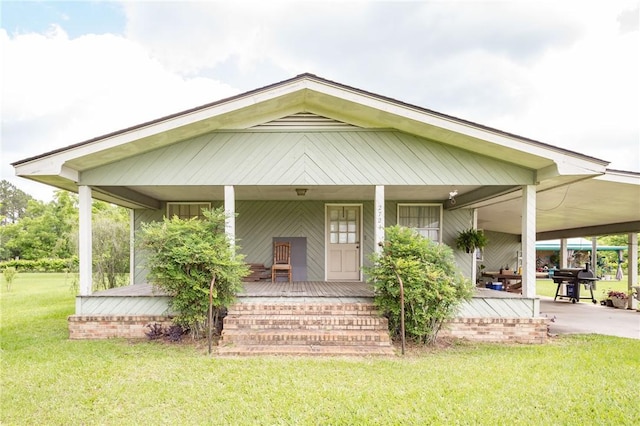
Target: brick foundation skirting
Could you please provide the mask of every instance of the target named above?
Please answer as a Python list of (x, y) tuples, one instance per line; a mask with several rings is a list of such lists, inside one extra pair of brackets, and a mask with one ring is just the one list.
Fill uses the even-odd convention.
[(445, 323), (437, 336), (445, 338), (459, 338), (473, 341), (484, 342), (507, 343), (546, 343), (548, 338), (548, 330), (549, 318), (456, 318)]
[[(548, 336), (548, 326), (549, 320), (545, 318), (456, 318), (445, 323), (438, 336), (442, 338), (458, 338), (481, 342), (510, 343), (546, 343)], [(157, 323), (165, 327), (172, 325), (172, 317), (166, 316), (93, 316), (73, 315), (68, 318), (69, 330), (69, 338), (74, 340), (85, 339), (130, 338), (146, 338), (145, 331), (148, 331), (147, 325)]]
[(104, 316), (95, 316), (73, 315), (68, 317), (69, 338), (74, 340), (87, 339), (130, 338), (146, 338), (145, 332), (148, 331), (147, 325), (157, 323), (165, 327), (172, 325), (172, 317), (168, 316), (116, 316), (112, 315)]

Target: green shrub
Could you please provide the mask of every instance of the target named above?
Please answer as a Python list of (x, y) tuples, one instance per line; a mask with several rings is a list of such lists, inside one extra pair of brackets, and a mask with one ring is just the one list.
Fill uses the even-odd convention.
[(11, 288), (13, 281), (18, 273), (15, 267), (8, 267), (3, 270), (3, 275), (5, 280), (6, 286), (7, 291), (11, 291)]
[(72, 258), (62, 259), (47, 259), (29, 260), (23, 259), (11, 260), (3, 262), (0, 262), (0, 269), (4, 269), (8, 267), (14, 267), (17, 271), (24, 272), (55, 272), (78, 271), (78, 260), (77, 256)]
[(179, 314), (173, 319), (176, 324), (189, 329), (194, 337), (201, 336), (206, 329), (207, 316), (209, 303), (209, 291), (211, 280), (215, 277), (213, 303), (216, 314), (233, 301), (237, 292), (241, 287), (242, 278), (250, 272), (243, 260), (243, 256), (235, 253), (224, 232), (225, 213), (221, 208), (203, 212), (205, 219), (196, 219), (184, 220), (177, 217), (143, 225), (139, 239), (141, 247), (148, 251), (147, 266), (150, 271), (148, 277), (149, 281), (168, 292), (172, 297), (170, 307)]
[(398, 226), (393, 226), (385, 229), (385, 239), (382, 252), (370, 255), (373, 266), (365, 269), (368, 281), (374, 284), (376, 306), (388, 317), (390, 330), (393, 335), (397, 337), (400, 331), (400, 290), (396, 272), (404, 282), (405, 324), (407, 337), (418, 343), (434, 343), (444, 321), (453, 317), (461, 301), (470, 299), (473, 289), (472, 284), (457, 271), (452, 249), (444, 244), (438, 244), (421, 236), (410, 229)]

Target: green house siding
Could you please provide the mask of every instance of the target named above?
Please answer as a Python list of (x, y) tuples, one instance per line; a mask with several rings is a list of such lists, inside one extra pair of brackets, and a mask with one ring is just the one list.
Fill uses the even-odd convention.
[(273, 237), (306, 237), (307, 261), (307, 280), (324, 280), (324, 203), (320, 201), (236, 201), (236, 239), (248, 263), (259, 263), (270, 266), (272, 262), (272, 253)]
[(517, 270), (520, 260), (518, 254), (522, 249), (519, 235), (487, 231), (486, 234), (489, 242), (484, 251), (484, 258), (481, 263), (485, 265), (487, 270), (491, 271), (495, 271), (507, 266), (513, 270)]
[(82, 172), (79, 180), (82, 185), (114, 186), (157, 185), (444, 185), (518, 185), (534, 183), (534, 171), (508, 163), (396, 131), (355, 130), (351, 131), (309, 131), (287, 132), (267, 131), (215, 132)]
[[(374, 250), (374, 201), (353, 202), (349, 201), (247, 201), (237, 200), (236, 205), (236, 238), (239, 249), (248, 263), (260, 263), (270, 267), (272, 260), (272, 246), (274, 238), (289, 237), (302, 237), (306, 239), (307, 280), (325, 280), (325, 205), (330, 204), (357, 204), (362, 206), (362, 226), (361, 247), (364, 266), (370, 265), (368, 257)], [(470, 225), (470, 212), (465, 210), (444, 211), (443, 224), (443, 242), (451, 245), (457, 231)], [(135, 210), (135, 225), (137, 231), (143, 222), (161, 220), (166, 211), (164, 206), (159, 210)], [(147, 272), (144, 266), (144, 254), (137, 251), (135, 259), (135, 283), (145, 283)], [(386, 201), (385, 206), (385, 225), (389, 226), (397, 223), (397, 204), (402, 201)], [(470, 276), (472, 258), (456, 253), (456, 259), (464, 274)], [(221, 206), (221, 201), (213, 201), (212, 206)]]

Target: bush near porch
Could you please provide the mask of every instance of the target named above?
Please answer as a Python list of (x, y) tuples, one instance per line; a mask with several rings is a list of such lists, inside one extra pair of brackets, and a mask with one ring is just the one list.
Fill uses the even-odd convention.
[(67, 316), (73, 314), (75, 295), (65, 274), (22, 274), (15, 280), (13, 291), (7, 294), (3, 280), (0, 284), (1, 325), (0, 330), (1, 367), (0, 424), (203, 424), (499, 424), (504, 423), (528, 425), (534, 419), (539, 424), (640, 424), (637, 402), (638, 377), (632, 374), (637, 365), (640, 340), (600, 336), (576, 336), (559, 338), (546, 345), (522, 345), (468, 344), (436, 349), (409, 349), (409, 356), (401, 358), (298, 358), (294, 357), (208, 358), (205, 348), (191, 343), (180, 345), (118, 339), (95, 341), (68, 341)]
[(221, 310), (233, 302), (235, 296), (242, 286), (242, 279), (249, 274), (248, 265), (243, 262), (244, 256), (236, 252), (238, 247), (231, 245), (225, 233), (225, 223), (226, 215), (223, 209), (203, 210), (201, 218), (181, 219), (176, 216), (157, 222), (145, 223), (139, 233), (139, 245), (147, 252), (146, 265), (149, 270), (148, 278), (150, 282), (166, 291), (171, 297), (170, 306), (177, 314), (174, 318), (174, 322), (190, 332), (193, 337), (202, 337), (209, 321), (207, 314), (209, 310), (210, 296), (213, 311), (211, 322), (215, 325)]
[(458, 306), (465, 300), (470, 299), (473, 293), (472, 283), (457, 272), (452, 249), (444, 244), (438, 244), (418, 234), (412, 229), (399, 226), (385, 227), (385, 240), (380, 253), (374, 253), (369, 257), (373, 266), (364, 268), (367, 279), (373, 285), (375, 296), (374, 302), (379, 310), (388, 318), (390, 331), (394, 337), (401, 336), (402, 305), (400, 291), (400, 280), (402, 280), (404, 292), (404, 315), (407, 338), (419, 343), (434, 344), (444, 322), (454, 317)]

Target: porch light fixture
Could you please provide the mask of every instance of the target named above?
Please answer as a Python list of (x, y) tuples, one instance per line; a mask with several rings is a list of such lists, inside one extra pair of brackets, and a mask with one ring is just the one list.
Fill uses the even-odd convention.
[(459, 195), (458, 194), (458, 190), (456, 189), (453, 190), (453, 191), (449, 193), (449, 198), (451, 206), (456, 204), (455, 196)]
[(296, 188), (295, 190), (297, 195), (300, 196), (305, 196), (308, 190), (309, 189), (303, 188)]

